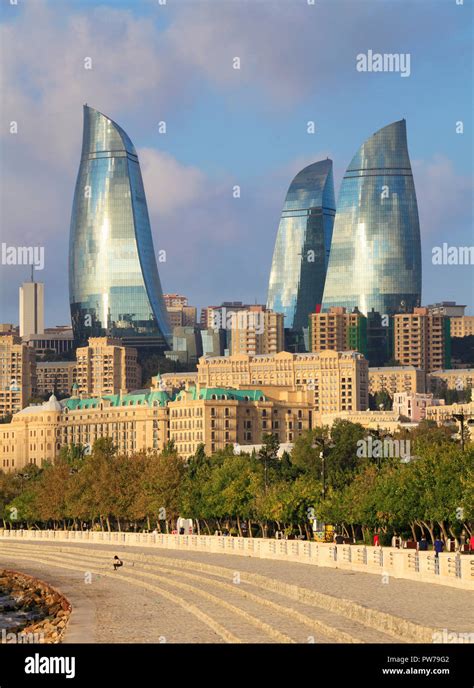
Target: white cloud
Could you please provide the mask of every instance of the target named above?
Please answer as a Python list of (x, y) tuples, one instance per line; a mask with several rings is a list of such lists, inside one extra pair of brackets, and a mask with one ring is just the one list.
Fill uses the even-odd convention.
[(150, 148), (143, 148), (138, 151), (147, 200), (150, 213), (155, 213), (166, 216), (198, 200), (208, 196), (210, 184), (203, 172), (195, 167), (180, 164), (174, 157), (167, 153)]
[(470, 206), (469, 199), (473, 197), (474, 187), (472, 179), (459, 173), (455, 168), (452, 161), (442, 154), (435, 154), (430, 160), (413, 160), (412, 165), (420, 219), (421, 234), (422, 238), (436, 235), (439, 240), (447, 240), (460, 222), (466, 223), (469, 219)]

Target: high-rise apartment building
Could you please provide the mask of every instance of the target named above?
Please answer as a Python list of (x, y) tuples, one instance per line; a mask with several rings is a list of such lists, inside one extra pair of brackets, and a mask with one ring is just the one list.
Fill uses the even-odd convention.
[(18, 412), (28, 404), (36, 389), (36, 372), (35, 351), (26, 345), (17, 335), (0, 335), (0, 417)]
[(177, 294), (165, 293), (163, 296), (163, 300), (166, 308), (177, 306), (188, 306), (188, 298), (182, 295)]
[(76, 381), (77, 367), (76, 361), (66, 361), (44, 362), (39, 361), (36, 365), (36, 391), (39, 396), (43, 396), (47, 394), (52, 394), (63, 396), (67, 396), (72, 394), (73, 386)]
[(474, 316), (463, 316), (459, 317), (450, 317), (450, 332), (452, 338), (460, 338), (474, 335)]
[(285, 318), (284, 327), (295, 332), (299, 332), (308, 327), (308, 316), (321, 304), (331, 243), (335, 212), (335, 206), (332, 161), (328, 159), (310, 165), (299, 172), (291, 183), (286, 196), (278, 229), (274, 250), (268, 288), (267, 307), (275, 312), (283, 313)]
[(421, 241), (416, 196), (407, 145), (405, 120), (401, 120), (379, 130), (362, 145), (347, 168), (340, 189), (322, 305), (324, 312), (332, 306), (342, 306), (351, 312), (356, 306), (365, 316), (372, 308), (383, 315), (401, 312), (410, 312), (421, 303)]
[(120, 340), (115, 340), (111, 338), (104, 337), (102, 338), (90, 338), (87, 346), (78, 348), (76, 352), (77, 366), (76, 378), (78, 393), (82, 396), (86, 396), (114, 394), (140, 388), (141, 384), (141, 368), (137, 361), (137, 350), (131, 347), (125, 347)]
[(327, 350), (342, 351), (358, 351), (366, 356), (367, 352), (367, 318), (356, 309), (348, 313), (344, 307), (331, 307), (327, 313), (314, 313), (310, 315), (309, 335), (311, 351), (316, 352)]
[(20, 336), (24, 338), (33, 335), (40, 335), (44, 333), (44, 284), (33, 281), (23, 283), (19, 289), (19, 328)]
[(145, 195), (137, 153), (130, 139), (123, 129), (109, 118), (85, 104), (82, 154), (75, 191), (71, 222), (69, 261), (69, 283), (71, 314), (75, 340), (83, 345), (89, 337), (116, 336), (131, 346), (155, 346), (165, 349), (170, 341), (170, 330), (155, 255)]
[(428, 308), (414, 308), (413, 313), (396, 314), (393, 319), (394, 323), (393, 330), (394, 335), (393, 356), (398, 363), (403, 366), (413, 366), (428, 372), (451, 367), (450, 350), (450, 319), (442, 315), (436, 315), (430, 312)]
[(369, 367), (369, 394), (374, 395), (378, 392), (385, 392), (393, 398), (394, 394), (399, 393), (406, 393), (410, 394), (419, 393), (425, 393), (426, 387), (426, 372), (413, 366), (396, 366), (388, 367)]
[(246, 354), (252, 355), (261, 354), (274, 354), (284, 349), (284, 314), (271, 311), (260, 305), (250, 306), (245, 310), (239, 310), (231, 321), (229, 336), (230, 343), (229, 347), (231, 355)]

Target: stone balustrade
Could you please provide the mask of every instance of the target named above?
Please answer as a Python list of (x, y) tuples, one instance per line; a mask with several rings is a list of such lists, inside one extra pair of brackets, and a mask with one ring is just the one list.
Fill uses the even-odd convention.
[(467, 589), (474, 589), (474, 556), (454, 553), (443, 553), (437, 558), (431, 552), (359, 545), (339, 545), (306, 541), (200, 535), (173, 535), (150, 533), (32, 530), (14, 530), (0, 529), (0, 539), (31, 541), (46, 541), (79, 543), (110, 544), (170, 549), (250, 556), (358, 571), (445, 585)]

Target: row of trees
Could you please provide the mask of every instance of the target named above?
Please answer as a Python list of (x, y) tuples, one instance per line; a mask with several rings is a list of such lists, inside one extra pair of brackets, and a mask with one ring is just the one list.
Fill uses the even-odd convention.
[[(448, 430), (425, 422), (409, 434), (401, 432), (388, 438), (347, 421), (338, 421), (331, 429), (319, 428), (303, 435), (296, 441), (291, 457), (287, 453), (277, 459), (278, 443), (274, 436), (268, 434), (259, 454), (233, 456), (232, 447), (207, 457), (203, 445), (186, 462), (179, 458), (172, 443), (161, 453), (141, 453), (128, 457), (118, 454), (109, 439), (97, 440), (90, 455), (85, 456), (81, 446), (64, 447), (58, 461), (41, 469), (31, 465), (17, 473), (0, 473), (0, 516), (5, 527), (41, 527), (82, 528), (84, 523), (96, 529), (156, 529), (167, 532), (175, 528), (178, 515), (195, 519), (199, 531), (207, 533), (226, 529), (240, 535), (268, 535), (277, 530), (310, 538), (313, 518), (336, 525), (347, 536), (368, 541), (373, 532), (380, 532), (383, 541), (394, 533), (417, 539), (424, 533), (431, 541), (438, 534), (458, 538), (462, 532), (471, 533), (474, 516), (474, 447), (468, 444), (463, 452)], [(397, 452), (379, 451), (386, 439), (396, 447), (409, 439), (411, 460), (401, 460)]]

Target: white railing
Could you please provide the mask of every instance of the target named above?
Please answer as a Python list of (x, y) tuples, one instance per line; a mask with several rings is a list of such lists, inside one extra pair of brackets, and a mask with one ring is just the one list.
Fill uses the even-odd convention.
[(358, 571), (447, 585), (467, 589), (474, 589), (474, 557), (466, 554), (442, 553), (437, 559), (432, 552), (418, 552), (393, 548), (370, 547), (361, 545), (339, 545), (325, 543), (225, 536), (194, 535), (172, 535), (149, 533), (78, 531), (0, 530), (0, 540), (44, 541), (111, 544), (126, 546), (130, 545), (173, 550), (196, 551), (220, 554), (250, 556)]

